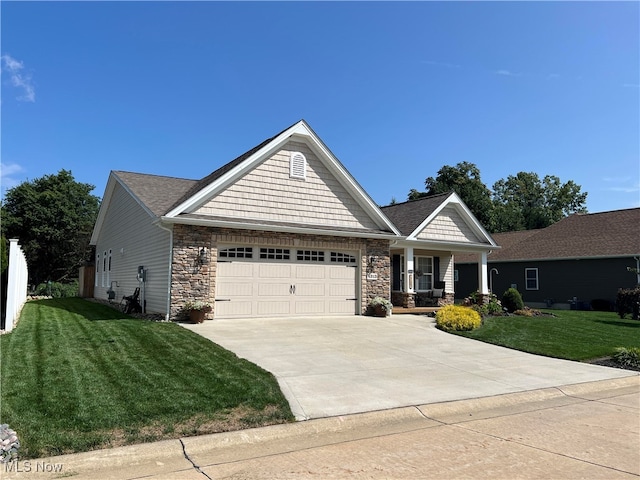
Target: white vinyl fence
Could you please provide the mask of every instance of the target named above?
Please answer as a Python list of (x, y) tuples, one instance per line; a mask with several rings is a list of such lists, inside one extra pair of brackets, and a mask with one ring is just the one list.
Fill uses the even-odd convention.
[(8, 282), (7, 287), (7, 305), (5, 327), (5, 331), (11, 331), (18, 319), (23, 306), (26, 301), (28, 284), (28, 270), (26, 258), (19, 244), (17, 239), (10, 239), (9, 252)]

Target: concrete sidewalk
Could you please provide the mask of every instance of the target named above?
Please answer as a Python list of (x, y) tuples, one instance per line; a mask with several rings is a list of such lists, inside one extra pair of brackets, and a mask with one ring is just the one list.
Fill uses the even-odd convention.
[(274, 374), (296, 417), (301, 420), (496, 395), (635, 375), (629, 371), (529, 354), (445, 333), (437, 329), (433, 318), (415, 315), (405, 315), (382, 318), (351, 315), (343, 317), (219, 320), (184, 326)]
[(623, 378), (466, 400), (319, 419), (296, 423), (48, 458), (0, 466), (1, 478), (148, 479), (303, 479), (308, 478), (417, 479), (422, 478), (527, 479), (572, 478), (611, 479), (640, 477), (640, 376)]

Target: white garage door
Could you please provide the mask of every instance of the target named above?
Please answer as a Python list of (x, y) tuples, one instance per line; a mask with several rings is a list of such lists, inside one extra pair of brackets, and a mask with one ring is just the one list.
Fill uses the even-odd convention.
[(219, 249), (216, 277), (216, 291), (215, 318), (235, 318), (355, 314), (357, 301), (356, 288), (357, 257), (355, 253), (291, 248), (257, 247), (224, 247)]

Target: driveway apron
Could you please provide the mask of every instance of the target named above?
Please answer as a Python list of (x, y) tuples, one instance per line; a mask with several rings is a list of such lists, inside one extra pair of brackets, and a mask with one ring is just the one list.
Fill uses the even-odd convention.
[(271, 372), (276, 378), (298, 420), (326, 417), (449, 401), (460, 400), (637, 375), (636, 372), (529, 354), (445, 333), (437, 329), (432, 318), (414, 315), (403, 315), (384, 318), (359, 316), (217, 320), (183, 326)]

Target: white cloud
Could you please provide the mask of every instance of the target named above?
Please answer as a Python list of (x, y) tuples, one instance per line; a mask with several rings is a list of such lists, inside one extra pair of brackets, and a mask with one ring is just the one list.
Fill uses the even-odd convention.
[(35, 102), (35, 90), (32, 81), (31, 75), (22, 72), (24, 66), (22, 62), (15, 59), (6, 53), (0, 57), (2, 61), (2, 71), (8, 73), (11, 85), (20, 89), (23, 91), (23, 95), (16, 98), (19, 100), (30, 102)]
[(628, 176), (624, 176), (622, 177), (604, 177), (603, 176), (602, 181), (607, 182), (615, 182), (619, 183), (631, 181), (633, 177)]
[(0, 163), (0, 182), (2, 194), (3, 197), (6, 190), (16, 186), (23, 181), (14, 178), (16, 174), (19, 174), (25, 171), (24, 168), (17, 164), (10, 164)]
[(494, 71), (495, 74), (505, 76), (511, 76), (515, 77), (520, 76), (522, 75), (519, 73), (512, 72), (508, 70), (504, 69), (499, 69), (501, 70)]
[(627, 193), (633, 193), (640, 192), (640, 185), (631, 185), (633, 186), (624, 187), (626, 186), (612, 187), (607, 188), (604, 190), (609, 191)]

